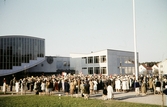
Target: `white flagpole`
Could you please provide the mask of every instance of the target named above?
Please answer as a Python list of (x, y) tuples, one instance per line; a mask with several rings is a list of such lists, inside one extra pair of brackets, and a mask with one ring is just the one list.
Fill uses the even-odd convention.
[(137, 55), (137, 51), (136, 47), (137, 49), (136, 42), (136, 29), (135, 16), (135, 0), (133, 0), (133, 23), (134, 37), (134, 49), (135, 63), (135, 76), (137, 81), (138, 79), (138, 66)]

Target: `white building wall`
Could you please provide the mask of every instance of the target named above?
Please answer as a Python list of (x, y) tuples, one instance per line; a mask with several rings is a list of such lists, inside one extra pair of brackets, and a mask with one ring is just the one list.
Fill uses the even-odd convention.
[(158, 62), (159, 74), (167, 74), (167, 60), (163, 61), (159, 63)]
[(83, 58), (78, 57), (80, 58), (75, 58), (77, 57), (74, 58), (70, 58), (70, 68), (71, 70), (75, 70), (76, 72), (74, 73), (79, 74), (81, 72), (84, 74), (86, 74), (85, 71), (82, 71), (82, 64), (84, 60), (81, 59)]
[(154, 72), (159, 71), (159, 69), (157, 65), (154, 65), (152, 68), (152, 73), (156, 73)]
[(144, 74), (142, 73), (147, 72), (147, 69), (142, 65), (140, 65), (139, 68), (139, 74)]
[(50, 65), (47, 61), (47, 57), (46, 55), (44, 62), (41, 63), (29, 69), (29, 72), (45, 72), (46, 73), (55, 72), (59, 69), (60, 70), (69, 70), (70, 68), (70, 58), (68, 57), (53, 57), (53, 61)]
[[(134, 52), (122, 51), (116, 50), (112, 50), (106, 49), (108, 50), (105, 50), (97, 52), (86, 54), (70, 54), (71, 59), (70, 57), (71, 68), (74, 70), (82, 72), (84, 74), (88, 74), (88, 68), (92, 66), (94, 71), (94, 67), (98, 67), (103, 68), (101, 67), (106, 67), (106, 75), (115, 74), (123, 74), (128, 73), (133, 74), (134, 72), (134, 65), (135, 67), (134, 63), (130, 62), (131, 61), (135, 62), (134, 59)], [(94, 63), (94, 56), (106, 56), (106, 62), (104, 63)], [(91, 55), (93, 58), (93, 63), (87, 64), (86, 64), (84, 59), (81, 58), (84, 57), (88, 57), (86, 58), (90, 57)], [(82, 68), (86, 68), (87, 69), (82, 69)], [(101, 73), (101, 70), (100, 71)]]
[[(93, 62), (94, 62), (94, 56), (99, 56), (100, 57), (102, 55), (107, 55), (107, 50), (103, 50), (105, 51), (94, 52), (96, 53), (82, 54), (70, 54), (70, 58), (71, 56), (70, 60), (71, 68), (70, 66), (71, 69), (76, 71), (80, 73), (81, 72), (84, 74), (88, 74), (88, 69), (89, 67), (93, 67), (94, 70), (94, 67), (107, 67), (107, 61), (106, 63), (92, 63), (88, 64), (89, 63), (86, 64), (84, 59), (81, 58), (83, 57), (87, 57), (87, 58), (91, 56), (93, 57)], [(88, 68), (86, 69), (81, 69), (83, 68)], [(87, 61), (88, 63), (88, 58)]]

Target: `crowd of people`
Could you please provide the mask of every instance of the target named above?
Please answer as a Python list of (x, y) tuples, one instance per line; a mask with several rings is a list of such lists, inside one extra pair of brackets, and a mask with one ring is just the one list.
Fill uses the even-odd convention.
[[(21, 93), (22, 94), (26, 94), (27, 91), (34, 92), (39, 95), (43, 94), (50, 95), (55, 91), (60, 92), (64, 92), (65, 95), (70, 95), (72, 98), (75, 94), (77, 98), (78, 94), (86, 99), (88, 99), (91, 94), (95, 94), (99, 93), (99, 90), (102, 90), (102, 96), (104, 100), (111, 99), (114, 97), (114, 92), (124, 92), (135, 91), (136, 95), (143, 94), (141, 95), (146, 95), (148, 91), (149, 90), (153, 92), (155, 94), (160, 94), (163, 89), (167, 88), (167, 81), (166, 77), (160, 78), (158, 77), (160, 76), (148, 76), (140, 75), (137, 80), (136, 80), (134, 75), (117, 75), (113, 76), (97, 75), (73, 75), (67, 74), (69, 75), (63, 76), (62, 75), (38, 76), (34, 77), (34, 76), (29, 77), (20, 79), (19, 80), (14, 77), (14, 78), (10, 80), (9, 89), (11, 91), (15, 90), (17, 94)], [(7, 86), (5, 78), (4, 77), (3, 86), (3, 91), (5, 95), (7, 89), (6, 85)], [(162, 81), (159, 80), (161, 79)]]

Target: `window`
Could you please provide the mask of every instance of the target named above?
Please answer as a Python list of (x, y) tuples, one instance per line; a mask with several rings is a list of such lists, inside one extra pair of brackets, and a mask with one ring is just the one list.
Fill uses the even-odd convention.
[(21, 66), (21, 63), (29, 63), (30, 60), (35, 60), (33, 59), (37, 58), (37, 53), (39, 58), (41, 56), (44, 57), (44, 49), (45, 51), (44, 43), (45, 45), (44, 40), (42, 40), (31, 38), (24, 37), (18, 36), (20, 37), (12, 37), (14, 36), (10, 37), (0, 38), (0, 69), (12, 69), (13, 66)]
[(82, 69), (87, 69), (87, 67), (83, 67)]
[(88, 74), (93, 74), (93, 67), (88, 67)]
[(101, 56), (101, 63), (106, 63), (106, 56), (104, 55), (105, 56)]
[(101, 74), (106, 74), (106, 67), (101, 67)]
[(87, 57), (82, 57), (83, 60), (84, 58), (86, 65), (87, 63)]
[(99, 63), (99, 56), (94, 56), (94, 63)]
[(96, 74), (100, 74), (100, 68), (98, 67), (94, 67), (94, 73)]
[(93, 63), (93, 57), (88, 57), (88, 63)]

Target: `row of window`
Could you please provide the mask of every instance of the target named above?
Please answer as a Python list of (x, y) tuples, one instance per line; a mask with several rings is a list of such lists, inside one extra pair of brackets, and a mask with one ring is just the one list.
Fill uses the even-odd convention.
[[(44, 46), (45, 46), (44, 40), (37, 39), (31, 38), (23, 38), (19, 37), (21, 38), (0, 38), (0, 55), (10, 55), (17, 54), (15, 55), (19, 54), (24, 55), (32, 53), (32, 54), (35, 53), (33, 54), (38, 54), (38, 57), (40, 57), (40, 55), (44, 54), (44, 50), (45, 50)], [(42, 55), (41, 57), (43, 57)]]
[(135, 73), (135, 67), (121, 67), (121, 70), (122, 74), (130, 74)]
[[(89, 74), (107, 74), (106, 69), (106, 67), (88, 67), (88, 73)], [(83, 69), (87, 69), (86, 67), (81, 68)], [(94, 68), (94, 69), (93, 70), (93, 68)]]
[(0, 69), (12, 69), (13, 66), (20, 66), (22, 62), (23, 63), (29, 63), (30, 60), (36, 60), (38, 56), (39, 57), (44, 57), (45, 55), (45, 43), (44, 39), (30, 37), (18, 36), (20, 37), (8, 36), (10, 37), (6, 36), (8, 37), (1, 37), (0, 40)]
[(85, 59), (85, 63), (87, 64), (94, 63), (106, 63), (106, 56), (104, 55), (102, 56), (94, 56), (86, 57), (82, 57), (82, 59)]

